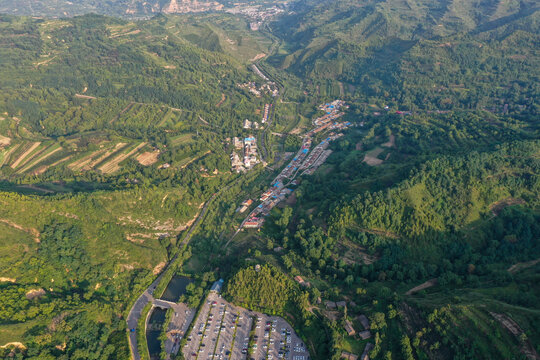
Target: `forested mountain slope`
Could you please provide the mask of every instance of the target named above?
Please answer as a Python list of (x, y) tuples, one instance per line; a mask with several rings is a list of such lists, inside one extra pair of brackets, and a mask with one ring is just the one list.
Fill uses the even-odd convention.
[[(181, 256), (164, 278), (186, 273), (202, 285), (190, 293), (190, 303), (197, 304), (210, 278), (225, 278), (224, 295), (238, 304), (286, 316), (308, 346), (314, 359), (337, 360), (343, 351), (360, 355), (370, 342), (372, 359), (502, 359), (530, 357), (540, 350), (539, 275), (540, 237), (539, 12), (535, 1), (472, 0), (296, 1), (283, 14), (260, 24), (260, 30), (251, 31), (249, 15), (213, 13), (186, 16), (158, 15), (148, 20), (132, 21), (91, 14), (69, 17), (75, 13), (93, 11), (125, 15), (126, 7), (135, 6), (140, 15), (170, 6), (170, 1), (161, 1), (58, 2), (44, 10), (45, 1), (21, 2), (20, 11), (53, 14), (55, 19), (0, 15), (0, 336), (1, 356), (32, 359), (128, 359), (125, 318), (133, 302), (176, 254)], [(332, 152), (316, 172), (296, 176), (289, 197), (273, 209), (260, 230), (237, 231), (248, 213), (240, 206), (247, 199), (258, 199), (302, 143), (302, 136), (313, 128), (313, 120), (325, 113), (318, 106), (338, 98), (347, 101), (341, 120), (352, 125), (340, 135), (337, 130), (312, 132), (313, 145), (335, 136), (327, 148)], [(234, 139), (254, 136), (266, 157), (247, 174), (230, 171)], [(368, 340), (344, 330), (349, 323), (358, 332), (364, 330), (360, 314), (372, 321)], [(275, 86), (279, 94), (249, 92), (262, 84)], [(251, 65), (256, 64), (275, 84), (257, 76)], [(260, 122), (260, 128), (244, 128), (244, 120)], [(14, 12), (13, 3), (0, 2), (0, 8)], [(188, 249), (182, 243), (188, 233), (193, 234)], [(261, 122), (265, 110), (270, 109), (267, 123)], [(519, 325), (508, 331), (509, 319)], [(67, 5), (73, 13), (58, 12)]]
[[(535, 2), (519, 2), (485, 1), (473, 2), (393, 1), (371, 2), (333, 1), (329, 2), (301, 2), (296, 4), (295, 13), (281, 18), (271, 25), (274, 32), (286, 40), (280, 52), (269, 60), (274, 65), (316, 82), (322, 79), (336, 80), (352, 86), (354, 95), (368, 102), (374, 99), (411, 110), (415, 109), (494, 108), (501, 112), (505, 101), (512, 107), (537, 112), (536, 105), (531, 105), (531, 98), (538, 97), (538, 21), (540, 12)], [(531, 76), (537, 81), (528, 81)]]

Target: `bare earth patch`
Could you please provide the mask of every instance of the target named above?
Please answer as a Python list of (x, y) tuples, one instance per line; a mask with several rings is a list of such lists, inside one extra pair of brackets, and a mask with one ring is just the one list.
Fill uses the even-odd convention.
[[(524, 332), (516, 322), (508, 316), (504, 314), (489, 312), (491, 316), (501, 323), (508, 331), (518, 339)], [(527, 358), (535, 360), (540, 359), (540, 357), (529, 340), (525, 341), (521, 341), (520, 352), (524, 354)]]
[(368, 265), (374, 263), (378, 258), (365, 252), (365, 248), (361, 246), (350, 241), (344, 241), (339, 243), (338, 244), (339, 251), (344, 254), (339, 258), (348, 264), (364, 264)]
[(365, 156), (363, 161), (367, 164), (371, 166), (378, 166), (382, 164), (383, 160), (377, 158), (378, 155), (383, 152), (383, 148), (378, 147), (373, 150), (367, 153)]
[(9, 282), (13, 283), (17, 280), (15, 278), (1, 277), (0, 278), (0, 282)]
[(382, 144), (381, 146), (389, 148), (391, 148), (395, 147), (395, 135), (391, 134), (388, 142)]
[(540, 263), (540, 258), (533, 260), (528, 262), (516, 263), (506, 270), (511, 273), (515, 273), (520, 270), (531, 267), (537, 264), (538, 263)]
[(145, 152), (140, 154), (136, 159), (140, 164), (144, 166), (148, 166), (153, 164), (157, 162), (160, 153), (159, 149), (155, 151), (151, 152)]
[(406, 292), (406, 295), (411, 295), (417, 292), (428, 288), (433, 286), (437, 284), (437, 278), (433, 278), (417, 286), (412, 288)]
[(250, 61), (252, 62), (256, 61), (265, 57), (267, 55), (264, 53), (261, 53), (257, 54), (254, 58), (250, 59)]
[(27, 292), (25, 296), (26, 296), (26, 298), (30, 300), (36, 298), (38, 298), (44, 295), (45, 295), (45, 291), (43, 288), (39, 288), (37, 289), (33, 289)]
[(8, 137), (7, 137), (0, 135), (0, 147), (7, 146), (11, 143), (11, 139)]
[(150, 239), (154, 237), (154, 235), (150, 234), (138, 233), (134, 233), (132, 234), (126, 234), (126, 239), (130, 241), (130, 242), (139, 243), (144, 243), (145, 239)]
[(166, 264), (167, 263), (163, 261), (156, 265), (153, 270), (153, 274), (156, 275), (160, 273), (162, 271)]
[(0, 346), (0, 348), (6, 348), (11, 347), (18, 348), (22, 350), (24, 350), (27, 348), (20, 342), (9, 342), (4, 345)]
[(99, 169), (101, 172), (106, 173), (112, 173), (120, 169), (119, 164), (119, 163), (137, 153), (140, 149), (146, 145), (146, 142), (143, 142), (140, 144), (132, 150), (127, 153), (120, 154), (110, 161), (102, 165)]
[(491, 211), (494, 216), (498, 216), (503, 209), (509, 206), (517, 205), (519, 204), (523, 204), (527, 203), (522, 199), (518, 198), (513, 198), (509, 197), (509, 198), (504, 199), (497, 202), (491, 205), (490, 208)]
[(86, 99), (96, 99), (96, 97), (90, 96), (89, 95), (75, 94), (76, 99), (77, 98)]

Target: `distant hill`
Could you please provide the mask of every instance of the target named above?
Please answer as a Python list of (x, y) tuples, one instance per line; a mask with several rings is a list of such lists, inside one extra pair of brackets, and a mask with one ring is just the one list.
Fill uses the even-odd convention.
[[(528, 79), (539, 77), (537, 55), (539, 8), (534, 1), (431, 1), (421, 0), (411, 1), (393, 0), (360, 2), (347, 0), (328, 2), (299, 2), (292, 6), (293, 12), (271, 24), (272, 31), (286, 42), (281, 51), (267, 60), (274, 66), (291, 72), (300, 77), (317, 81), (325, 79), (348, 83), (356, 88), (358, 96), (379, 98), (384, 91), (386, 100), (395, 99), (399, 102), (437, 108), (452, 108), (464, 97), (460, 107), (492, 107), (497, 105), (475, 98), (507, 98), (516, 94), (512, 87), (524, 87), (524, 98), (530, 98), (537, 87)], [(474, 88), (482, 88), (482, 94), (466, 92)], [(411, 93), (409, 100), (402, 97), (404, 93)], [(495, 83), (500, 91), (492, 92)], [(440, 105), (444, 98), (449, 104)], [(520, 75), (528, 78), (520, 80)]]
[(252, 5), (281, 3), (284, 1), (260, 0), (252, 1), (240, 0), (236, 1), (222, 0), (115, 0), (111, 1), (103, 0), (20, 0), (16, 1), (6, 0), (0, 0), (0, 13), (15, 15), (44, 16), (57, 18), (81, 15), (89, 13), (95, 13), (112, 16), (131, 17), (146, 17), (161, 13), (173, 14), (188, 13), (193, 13), (222, 10), (226, 7), (232, 7), (245, 4)]

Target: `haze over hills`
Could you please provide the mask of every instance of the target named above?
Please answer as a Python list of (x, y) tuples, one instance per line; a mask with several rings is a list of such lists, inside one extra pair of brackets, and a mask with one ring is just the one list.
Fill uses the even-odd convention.
[(130, 17), (142, 17), (147, 18), (156, 14), (163, 13), (175, 14), (182, 13), (193, 13), (209, 11), (218, 11), (234, 7), (240, 5), (271, 5), (284, 3), (284, 1), (277, 1), (263, 0), (251, 1), (241, 0), (237, 1), (223, 0), (216, 1), (192, 0), (116, 0), (112, 1), (98, 0), (76, 0), (72, 1), (64, 0), (22, 0), (18, 1), (0, 0), (0, 13), (19, 15), (58, 17), (74, 16), (89, 13), (97, 13), (111, 16)]
[[(322, 360), (368, 355), (372, 359), (540, 359), (540, 13), (536, 1), (492, 0), (354, 0), (244, 1), (51, 1), (0, 1), (0, 48), (0, 359), (182, 359), (218, 356), (298, 359), (302, 356)], [(276, 316), (254, 315), (241, 308)]]

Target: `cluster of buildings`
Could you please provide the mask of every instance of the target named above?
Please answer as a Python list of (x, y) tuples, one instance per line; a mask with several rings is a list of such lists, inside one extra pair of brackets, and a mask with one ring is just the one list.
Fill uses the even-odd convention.
[(307, 157), (300, 167), (300, 169), (307, 169), (302, 173), (310, 175), (314, 173), (317, 168), (323, 164), (332, 152), (332, 150), (327, 150), (330, 141), (340, 136), (332, 136), (319, 143)]
[(345, 114), (339, 109), (344, 108), (348, 108), (344, 101), (340, 100), (335, 100), (330, 103), (326, 103), (319, 106), (319, 110), (324, 111), (326, 114), (321, 117), (317, 118), (313, 120), (313, 125), (318, 126), (334, 121)]
[(243, 128), (246, 129), (253, 129), (257, 130), (260, 129), (260, 126), (258, 122), (252, 122), (247, 119), (244, 120)]
[(269, 117), (270, 112), (272, 105), (270, 104), (265, 104), (263, 111), (262, 120), (261, 120), (263, 124), (267, 122)]
[(252, 6), (244, 6), (246, 7), (237, 6), (232, 9), (228, 9), (227, 12), (237, 14), (243, 14), (251, 19), (250, 24), (250, 30), (254, 31), (258, 31), (263, 22), (279, 14), (284, 12), (284, 9), (277, 6), (273, 6), (268, 8), (263, 8), (259, 5), (254, 5)]
[(275, 98), (279, 93), (278, 86), (274, 83), (276, 82), (268, 81), (262, 85), (258, 85), (254, 82), (249, 82), (241, 84), (238, 84), (238, 87), (246, 89), (257, 97), (261, 97), (263, 95), (269, 94)]
[(242, 203), (240, 207), (235, 211), (242, 213), (243, 213), (253, 204), (253, 200), (249, 199), (248, 199), (243, 202)]
[(338, 112), (341, 108), (348, 109), (348, 105), (346, 105), (345, 101), (337, 99), (329, 103), (324, 103), (319, 106), (319, 110), (326, 112), (328, 114)]
[[(257, 148), (257, 141), (254, 136), (250, 135), (249, 137), (245, 137), (243, 140), (236, 137), (233, 138), (233, 144), (235, 148), (231, 155), (231, 162), (232, 170), (238, 172), (244, 172), (252, 168), (261, 161), (258, 159)], [(242, 157), (238, 154), (237, 150), (243, 150)]]
[[(346, 107), (345, 103), (340, 100), (336, 100), (331, 103), (320, 105), (320, 109), (327, 112), (325, 116), (329, 115), (334, 116), (320, 122), (318, 122), (319, 126), (309, 132), (303, 137), (302, 146), (290, 162), (272, 182), (270, 187), (261, 195), (260, 199), (261, 203), (252, 211), (242, 224), (243, 228), (260, 228), (264, 222), (264, 217), (269, 214), (272, 209), (294, 191), (287, 186), (296, 184), (295, 178), (301, 170), (305, 171), (301, 174), (312, 174), (328, 157), (332, 151), (327, 149), (330, 142), (342, 136), (342, 133), (331, 133), (327, 138), (323, 140), (310, 152), (312, 141), (312, 135), (325, 129), (344, 129), (353, 125), (349, 122), (335, 122), (334, 120), (343, 115), (338, 109)], [(263, 124), (267, 119), (271, 108), (271, 104), (266, 104), (263, 115)]]

